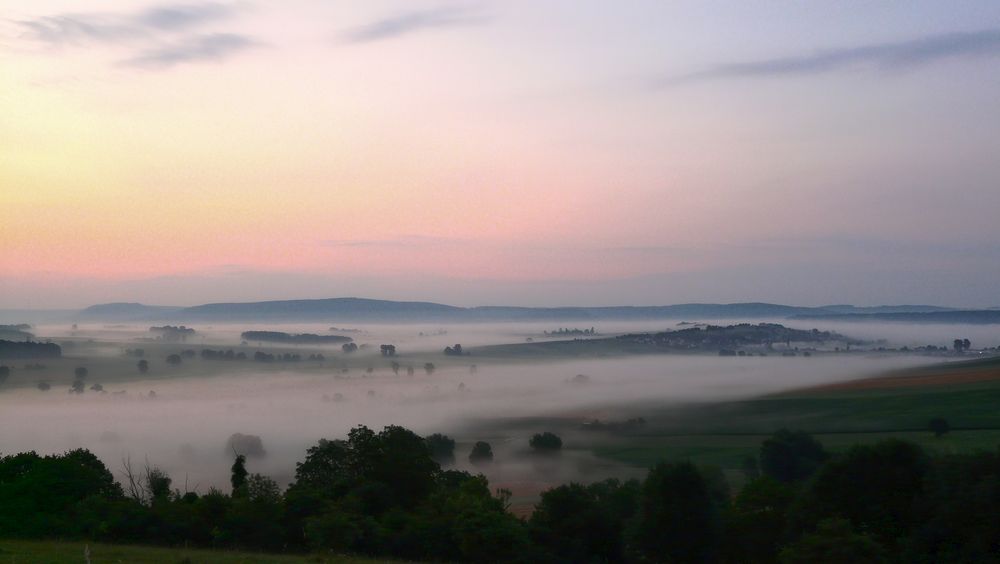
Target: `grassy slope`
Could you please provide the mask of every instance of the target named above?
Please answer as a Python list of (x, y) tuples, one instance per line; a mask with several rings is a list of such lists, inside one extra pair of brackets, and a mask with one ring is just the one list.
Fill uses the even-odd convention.
[[(89, 547), (91, 562), (97, 564), (126, 562), (132, 564), (189, 562), (193, 564), (263, 564), (328, 563), (361, 564), (373, 563), (379, 561), (343, 556), (289, 556), (242, 552), (178, 549), (140, 546), (97, 544), (90, 543)], [(12, 564), (76, 564), (84, 562), (84, 542), (0, 540), (0, 562)]]

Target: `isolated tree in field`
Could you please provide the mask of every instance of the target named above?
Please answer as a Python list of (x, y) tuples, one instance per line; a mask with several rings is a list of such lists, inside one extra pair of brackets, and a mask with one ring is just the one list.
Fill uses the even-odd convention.
[(434, 364), (430, 362), (424, 364), (424, 369), (427, 375), (432, 375), (436, 368)]
[(233, 453), (252, 458), (261, 458), (266, 456), (266, 452), (263, 446), (263, 442), (261, 437), (256, 435), (237, 433), (233, 433), (227, 440), (225, 448), (225, 453)]
[(943, 418), (934, 418), (929, 421), (928, 427), (931, 432), (933, 432), (936, 437), (940, 437), (950, 432), (951, 429), (949, 423)]
[(494, 457), (491, 446), (489, 443), (482, 441), (475, 442), (475, 444), (469, 456), (469, 461), (474, 464), (482, 464), (492, 462)]
[(75, 368), (74, 373), (75, 378), (82, 380), (87, 378), (89, 372), (87, 368), (81, 366)]
[(394, 375), (398, 375), (400, 367), (399, 363), (395, 361), (394, 360), (391, 364), (391, 368), (394, 374)]
[(248, 473), (245, 466), (246, 458), (243, 454), (238, 454), (231, 468), (231, 475), (232, 497), (239, 497), (246, 493), (245, 489)]
[(84, 393), (85, 389), (85, 385), (83, 380), (79, 378), (76, 378), (71, 385), (70, 392), (73, 393), (80, 394)]
[(961, 352), (970, 350), (971, 346), (971, 342), (967, 339), (955, 339), (953, 342), (953, 349), (957, 352), (961, 353)]
[(816, 470), (828, 457), (823, 445), (810, 435), (804, 432), (781, 429), (763, 442), (760, 449), (760, 467), (763, 474), (782, 482), (792, 482), (802, 480), (813, 474)]
[(561, 438), (553, 433), (547, 431), (542, 433), (533, 435), (529, 442), (530, 447), (538, 452), (554, 452), (560, 450), (562, 447), (563, 443)]
[(41, 391), (46, 391), (50, 390), (51, 386), (48, 382), (42, 381), (37, 383), (36, 387)]
[(173, 365), (180, 365), (182, 361), (181, 356), (177, 354), (171, 354), (166, 357), (166, 363)]
[(147, 360), (143, 359), (143, 360), (138, 361), (137, 366), (138, 371), (142, 374), (148, 373), (149, 369), (149, 364)]

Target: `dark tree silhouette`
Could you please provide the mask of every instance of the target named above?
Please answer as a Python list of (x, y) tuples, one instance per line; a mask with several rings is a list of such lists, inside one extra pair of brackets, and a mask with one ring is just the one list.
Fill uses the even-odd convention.
[(482, 464), (492, 462), (494, 458), (491, 446), (489, 443), (483, 441), (479, 441), (475, 443), (469, 457), (469, 461), (474, 464)]
[(426, 437), (425, 441), (432, 457), (439, 462), (454, 462), (454, 457), (455, 441), (449, 437), (440, 433), (436, 433)]
[(763, 442), (760, 449), (760, 465), (762, 473), (782, 482), (798, 481), (809, 477), (828, 457), (824, 447), (810, 435), (804, 432), (781, 429)]
[(175, 354), (171, 354), (166, 357), (166, 363), (173, 365), (180, 365), (182, 361), (181, 355)]
[(242, 497), (246, 493), (245, 488), (247, 481), (248, 472), (246, 468), (246, 457), (241, 454), (237, 454), (231, 469), (231, 475), (232, 497)]
[(943, 418), (934, 418), (929, 421), (928, 427), (931, 432), (933, 432), (936, 437), (940, 437), (950, 432), (951, 429), (949, 423)]
[(137, 366), (138, 371), (142, 374), (148, 373), (149, 369), (149, 364), (147, 360), (143, 359), (143, 360), (138, 361)]
[(633, 534), (633, 542), (639, 553), (651, 561), (668, 562), (715, 562), (721, 531), (721, 520), (708, 483), (695, 466), (689, 462), (675, 463), (661, 463), (650, 471), (642, 489), (639, 512)]
[(75, 377), (82, 380), (87, 378), (89, 372), (87, 368), (81, 366), (75, 368), (74, 373)]
[(563, 443), (561, 438), (553, 433), (547, 431), (542, 433), (533, 435), (528, 444), (536, 451), (543, 452), (552, 452), (560, 450), (562, 447)]

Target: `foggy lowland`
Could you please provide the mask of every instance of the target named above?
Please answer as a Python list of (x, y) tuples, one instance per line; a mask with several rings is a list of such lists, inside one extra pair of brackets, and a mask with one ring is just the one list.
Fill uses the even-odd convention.
[(154, 562), (961, 563), (1000, 561), (1000, 177), (1000, 5), (980, 1), (910, 4), (635, 2), (191, 2), (12, 0), (0, 7), (0, 494), (0, 562)]

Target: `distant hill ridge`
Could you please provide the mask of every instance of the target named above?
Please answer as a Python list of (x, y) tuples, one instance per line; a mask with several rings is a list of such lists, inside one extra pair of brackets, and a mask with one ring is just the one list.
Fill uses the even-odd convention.
[(723, 319), (778, 318), (822, 319), (845, 321), (874, 320), (928, 322), (969, 318), (980, 321), (960, 321), (1000, 323), (1000, 310), (967, 310), (925, 305), (903, 305), (862, 307), (850, 305), (807, 307), (755, 302), (722, 304), (694, 303), (657, 306), (543, 307), (493, 306), (462, 307), (430, 302), (381, 300), (350, 297), (336, 298), (205, 304), (191, 307), (154, 306), (135, 303), (116, 303), (93, 305), (79, 312), (77, 319), (95, 321), (152, 320), (189, 321), (322, 321), (416, 322), (421, 321), (446, 322), (533, 321), (565, 320), (592, 321), (608, 319), (637, 320), (666, 319)]

